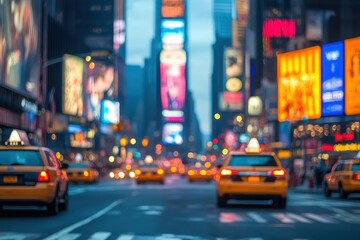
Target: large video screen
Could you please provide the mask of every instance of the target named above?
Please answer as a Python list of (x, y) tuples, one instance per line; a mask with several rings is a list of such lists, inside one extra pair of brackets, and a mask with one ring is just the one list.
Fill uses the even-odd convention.
[(40, 55), (41, 47), (41, 21), (42, 17), (41, 6), (42, 1), (34, 0), (7, 0), (5, 1), (0, 1), (0, 84), (6, 86), (22, 93), (28, 96), (36, 99), (38, 97), (40, 73), (41, 69)]
[(90, 121), (96, 120), (100, 120), (101, 110), (101, 103), (103, 99), (110, 99), (117, 94), (115, 93), (114, 76), (114, 69), (112, 66), (108, 66), (99, 62), (95, 62), (92, 68), (87, 68), (86, 72), (85, 89), (84, 93), (85, 97), (85, 105), (86, 105), (85, 109), (86, 118)]
[(161, 23), (161, 34), (162, 48), (165, 49), (182, 49), (184, 45), (185, 35), (185, 25), (184, 20), (174, 19), (163, 19)]
[(181, 145), (183, 142), (183, 125), (180, 123), (165, 123), (163, 127), (163, 142), (164, 144), (168, 144)]
[(92, 148), (94, 145), (94, 137), (89, 134), (89, 130), (79, 125), (71, 124), (69, 124), (68, 129), (70, 144), (71, 147), (78, 148)]
[(103, 100), (102, 103), (101, 118), (101, 122), (104, 123), (111, 124), (115, 124), (119, 123), (120, 117), (120, 106), (119, 102), (112, 101), (108, 100)]
[(360, 103), (359, 99), (360, 91), (360, 37), (352, 39), (345, 40), (345, 70), (346, 68), (345, 75), (345, 111), (346, 115), (351, 115), (360, 114)]
[(318, 119), (321, 115), (321, 63), (321, 56), (320, 47), (313, 47), (286, 53), (279, 54), (277, 59), (278, 75), (278, 121), (287, 121), (309, 119)]
[(329, 116), (344, 115), (344, 46), (343, 42), (332, 43), (323, 45), (322, 50), (322, 116)]
[(185, 70), (186, 64), (186, 54), (184, 50), (163, 50), (160, 54), (160, 67), (161, 89), (161, 96), (162, 106), (163, 110), (183, 110), (185, 101), (186, 91), (186, 74)]
[(69, 55), (64, 55), (63, 72), (63, 113), (76, 116), (83, 116), (84, 107), (83, 98), (83, 82), (84, 64), (84, 60), (81, 58)]

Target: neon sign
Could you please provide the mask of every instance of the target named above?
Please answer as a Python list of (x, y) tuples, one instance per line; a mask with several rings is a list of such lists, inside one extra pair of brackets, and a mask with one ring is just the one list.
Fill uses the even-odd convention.
[(184, 1), (182, 0), (163, 0), (162, 5), (162, 10), (161, 8), (163, 18), (169, 18), (184, 17)]
[(354, 132), (349, 132), (351, 133), (335, 133), (335, 142), (349, 141), (353, 141), (355, 139), (355, 135)]
[(296, 21), (292, 19), (266, 19), (263, 24), (263, 37), (266, 38), (294, 38), (296, 35)]

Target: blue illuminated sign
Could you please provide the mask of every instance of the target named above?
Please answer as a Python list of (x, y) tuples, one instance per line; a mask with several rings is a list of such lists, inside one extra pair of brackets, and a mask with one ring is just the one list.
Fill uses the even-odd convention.
[(162, 20), (161, 27), (161, 35), (162, 45), (164, 49), (182, 49), (183, 47), (185, 35), (184, 31), (185, 27), (185, 24), (183, 20), (169, 19), (165, 19), (167, 20)]
[(322, 116), (329, 116), (344, 115), (344, 42), (336, 42), (324, 45), (323, 44), (322, 51)]

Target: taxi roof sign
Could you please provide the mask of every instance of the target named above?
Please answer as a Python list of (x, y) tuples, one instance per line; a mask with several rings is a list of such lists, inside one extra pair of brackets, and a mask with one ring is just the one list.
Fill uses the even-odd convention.
[(247, 147), (245, 148), (245, 152), (250, 153), (260, 153), (261, 151), (260, 145), (257, 139), (255, 138), (251, 138), (248, 143)]
[(13, 129), (11, 133), (9, 138), (5, 143), (5, 145), (9, 146), (30, 145), (29, 142), (28, 137), (25, 131), (17, 130)]

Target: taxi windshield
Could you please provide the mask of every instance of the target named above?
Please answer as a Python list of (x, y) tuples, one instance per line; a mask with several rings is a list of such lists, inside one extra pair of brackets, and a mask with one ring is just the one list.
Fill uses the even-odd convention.
[(40, 152), (35, 150), (0, 150), (0, 166), (14, 166), (18, 165), (33, 166), (44, 166), (44, 164), (41, 157)]
[(83, 169), (87, 168), (87, 165), (85, 164), (71, 164), (70, 163), (69, 168), (83, 168)]
[(138, 167), (142, 168), (158, 168), (158, 165), (156, 164), (143, 164)]
[(277, 163), (273, 156), (269, 155), (268, 156), (250, 155), (233, 155), (230, 160), (228, 166), (234, 166), (247, 167), (266, 166), (277, 166)]
[(353, 164), (352, 167), (352, 171), (360, 171), (360, 164)]

